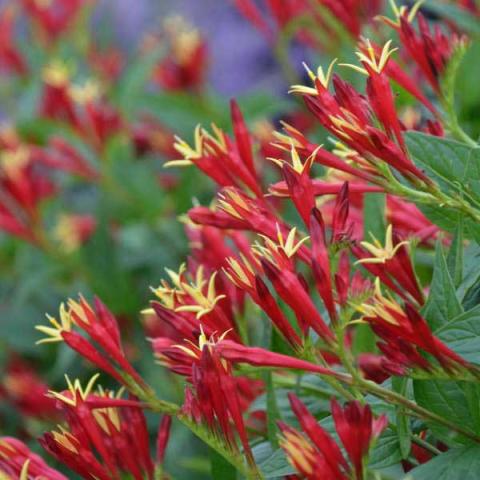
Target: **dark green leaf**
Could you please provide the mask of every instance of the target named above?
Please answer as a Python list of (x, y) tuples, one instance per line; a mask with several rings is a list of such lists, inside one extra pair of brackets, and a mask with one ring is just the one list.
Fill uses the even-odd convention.
[[(411, 435), (412, 435), (409, 418), (405, 413), (404, 407), (397, 406), (396, 411), (396, 419), (397, 435), (401, 454), (403, 459), (405, 459), (409, 457), (411, 446)], [(395, 392), (399, 393), (404, 397), (407, 393), (408, 383), (409, 379), (405, 377), (392, 377), (392, 387)]]
[(480, 469), (480, 445), (473, 445), (460, 448), (452, 449), (436, 457), (427, 463), (416, 468), (409, 473), (415, 480), (478, 480)]
[(471, 197), (476, 201), (480, 201), (480, 148), (472, 148), (465, 144), (449, 139), (437, 137), (418, 132), (410, 132), (406, 133), (406, 142), (410, 153), (416, 164), (427, 173), (429, 177), (436, 181), (444, 192), (451, 195), (459, 195), (467, 199)]
[(266, 396), (267, 404), (267, 426), (268, 438), (274, 448), (278, 447), (277, 435), (278, 431), (277, 426), (277, 422), (280, 418), (280, 415), (277, 403), (276, 396), (276, 391), (274, 385), (272, 381), (272, 374), (270, 370), (265, 373)]
[(452, 319), (441, 327), (435, 332), (437, 336), (451, 348), (455, 352), (471, 363), (480, 364), (480, 305)]
[(457, 297), (461, 300), (465, 310), (471, 309), (480, 303), (480, 270), (478, 266), (480, 263), (480, 245), (472, 243), (466, 248), (464, 258), (463, 278), (461, 283), (457, 290)]
[(463, 221), (463, 218), (460, 218), (456, 230), (455, 235), (448, 254), (446, 259), (448, 268), (452, 279), (456, 288), (461, 284), (463, 276), (463, 265), (464, 261), (463, 257), (464, 253)]
[[(478, 403), (480, 399), (479, 395), (480, 389), (478, 385), (468, 382), (461, 382), (446, 380), (414, 380), (414, 393), (415, 399), (419, 405), (459, 426), (464, 429), (476, 434), (480, 429)], [(435, 434), (447, 444), (470, 443), (471, 440), (452, 431), (444, 426), (431, 422), (430, 425), (433, 433)]]
[(436, 249), (434, 269), (432, 281), (428, 298), (422, 312), (432, 329), (435, 330), (463, 312), (462, 307), (456, 296), (455, 287), (448, 268), (442, 246), (438, 241)]
[(119, 105), (126, 113), (130, 113), (134, 110), (138, 97), (144, 90), (151, 76), (153, 68), (158, 61), (162, 54), (162, 49), (158, 48), (145, 55), (136, 56), (137, 59), (132, 61), (121, 80), (114, 94), (115, 99)]
[(386, 430), (381, 436), (376, 443), (369, 458), (369, 468), (375, 470), (386, 468), (398, 462), (402, 459), (402, 455), (399, 444), (399, 437), (397, 433), (391, 430)]
[(364, 195), (364, 235), (365, 239), (369, 240), (372, 234), (377, 239), (381, 240), (385, 237), (386, 225), (385, 211), (386, 205), (386, 198), (385, 194), (377, 193), (368, 193)]
[(235, 467), (230, 464), (225, 458), (212, 449), (210, 449), (211, 471), (211, 478), (214, 480), (236, 480), (237, 476)]

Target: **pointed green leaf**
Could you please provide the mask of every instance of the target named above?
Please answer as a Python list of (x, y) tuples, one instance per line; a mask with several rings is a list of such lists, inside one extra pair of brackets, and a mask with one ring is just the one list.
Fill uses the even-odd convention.
[(434, 332), (435, 334), (453, 350), (469, 362), (480, 365), (480, 305), (454, 318)]
[(211, 478), (214, 480), (237, 480), (237, 473), (235, 467), (229, 463), (226, 459), (214, 450), (210, 448), (211, 474)]
[(449, 272), (456, 288), (461, 284), (463, 275), (463, 263), (464, 247), (463, 224), (463, 218), (461, 217), (458, 222), (453, 241), (452, 243), (446, 259)]
[(455, 287), (447, 265), (442, 245), (438, 241), (436, 249), (434, 271), (429, 294), (426, 304), (423, 309), (423, 315), (433, 330), (436, 330), (453, 318), (463, 313), (462, 307), (456, 296)]
[(473, 445), (466, 447), (452, 449), (436, 457), (427, 463), (416, 468), (409, 473), (413, 480), (476, 480), (479, 478), (480, 466), (480, 445)]
[[(421, 406), (438, 415), (475, 434), (480, 430), (478, 402), (479, 402), (480, 387), (474, 383), (446, 380), (413, 380), (415, 401)], [(433, 422), (428, 422), (433, 433), (448, 444), (464, 444), (471, 443), (472, 440), (463, 436), (459, 435), (442, 425), (437, 424)]]
[[(396, 408), (396, 419), (397, 435), (401, 454), (403, 459), (408, 458), (411, 448), (411, 437), (412, 435), (409, 418), (405, 413), (405, 409), (400, 406)], [(394, 391), (406, 397), (409, 378), (404, 377), (392, 377), (392, 387)]]

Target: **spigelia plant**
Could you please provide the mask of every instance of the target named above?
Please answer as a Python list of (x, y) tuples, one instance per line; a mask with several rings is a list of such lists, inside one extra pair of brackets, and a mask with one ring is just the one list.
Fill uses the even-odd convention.
[[(37, 414), (59, 424), (39, 437), (45, 460), (30, 445), (9, 436), (0, 437), (0, 476), (10, 479), (64, 479), (64, 467), (81, 478), (106, 480), (174, 478), (168, 464), (168, 446), (172, 436), (188, 430), (203, 443), (211, 464), (206, 477), (222, 480), (275, 478), (321, 480), (476, 479), (480, 470), (480, 148), (473, 136), (477, 122), (457, 114), (456, 98), (464, 59), (477, 44), (479, 7), (476, 3), (391, 5), (386, 13), (381, 1), (351, 2), (317, 1), (269, 1), (263, 10), (254, 1), (235, 2), (238, 9), (273, 43), (280, 62), (289, 61), (288, 42), (293, 39), (326, 56), (334, 49), (343, 55), (345, 44), (357, 46), (343, 58), (312, 69), (305, 64), (306, 82), (295, 81), (289, 91), (299, 104), (278, 130), (247, 124), (239, 101), (230, 101), (231, 128), (196, 126), (192, 142), (176, 136), (164, 167), (197, 169), (215, 185), (216, 195), (203, 206), (199, 200), (180, 219), (189, 242), (188, 259), (151, 288), (151, 301), (140, 312), (152, 353), (152, 366), (140, 366), (126, 321), (95, 295), (68, 299), (37, 326), (38, 344), (60, 344), (59, 353), (72, 352), (97, 373), (72, 380), (66, 371), (66, 390), (50, 389), (20, 358), (12, 357), (3, 393), (25, 414)], [(33, 176), (29, 164), (34, 153), (43, 163), (98, 183), (106, 174), (89, 166), (66, 138), (52, 138), (47, 145), (26, 145), (15, 136), (5, 138), (4, 187), (22, 208), (23, 225), (10, 210), (9, 232), (52, 253), (35, 205), (54, 188)], [(67, 123), (101, 158), (111, 132), (130, 128), (106, 103), (92, 101), (93, 85), (74, 91), (67, 87), (67, 70), (54, 64), (45, 71), (41, 111), (48, 118)], [(202, 74), (196, 69), (205, 59), (206, 47), (177, 20), (167, 25), (166, 36), (173, 55), (154, 65), (153, 83), (172, 90), (183, 89), (201, 96)], [(85, 218), (68, 218), (78, 226), (78, 238), (69, 244), (74, 249), (96, 226)], [(46, 43), (55, 41), (57, 30), (43, 27), (45, 19), (32, 7)], [(136, 135), (137, 145), (152, 147), (156, 136)], [(27, 68), (18, 55), (8, 55), (19, 74)], [(106, 188), (119, 188), (106, 177)], [(290, 63), (287, 74), (297, 76)]]

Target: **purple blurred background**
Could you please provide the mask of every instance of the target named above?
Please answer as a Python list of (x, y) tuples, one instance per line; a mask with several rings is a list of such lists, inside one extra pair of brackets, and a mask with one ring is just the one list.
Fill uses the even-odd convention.
[(211, 59), (209, 71), (210, 83), (215, 90), (222, 95), (229, 96), (245, 93), (251, 90), (265, 90), (277, 92), (285, 92), (285, 84), (265, 39), (237, 12), (231, 0), (99, 0), (101, 14), (104, 20), (111, 21), (122, 45), (127, 48), (136, 44), (141, 35), (150, 30), (158, 28), (162, 19), (179, 13), (197, 27), (205, 36), (208, 42)]

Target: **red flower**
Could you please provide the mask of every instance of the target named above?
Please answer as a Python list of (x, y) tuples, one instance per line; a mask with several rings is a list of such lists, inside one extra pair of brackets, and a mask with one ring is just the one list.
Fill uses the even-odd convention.
[[(355, 158), (370, 165), (370, 171), (377, 177), (383, 177), (382, 171), (375, 166), (379, 158), (410, 179), (419, 179), (425, 182), (430, 182), (423, 172), (416, 167), (405, 150), (400, 124), (396, 114), (391, 90), (386, 76), (383, 72), (392, 52), (388, 42), (382, 50), (382, 54), (378, 60), (372, 48), (369, 56), (359, 52), (359, 57), (365, 68), (352, 67), (368, 75), (367, 87), (368, 99), (360, 94), (349, 84), (337, 76), (333, 77), (335, 96), (328, 91), (328, 85), (332, 70), (331, 64), (326, 74), (319, 68), (316, 76), (312, 71), (308, 71), (316, 88), (294, 85), (291, 92), (302, 94), (307, 106), (327, 131), (341, 139), (356, 154)], [(346, 171), (342, 161), (337, 161), (340, 165), (340, 170)], [(379, 121), (384, 130), (377, 127)]]
[(374, 420), (369, 405), (362, 405), (357, 401), (347, 403), (343, 410), (336, 400), (332, 400), (331, 405), (335, 428), (359, 479), (363, 477), (363, 461), (369, 450), (372, 444), (380, 435), (386, 427), (388, 423), (387, 417), (383, 415)]
[(206, 42), (202, 37), (199, 31), (193, 28), (180, 17), (169, 18), (165, 23), (164, 28), (169, 48), (169, 50), (165, 58), (160, 61), (153, 72), (153, 82), (167, 90), (199, 90), (203, 86), (208, 60), (208, 51)]
[(7, 5), (0, 14), (0, 58), (1, 68), (19, 75), (25, 75), (28, 71), (28, 67), (24, 58), (16, 44), (13, 37), (14, 31), (14, 24), (17, 11), (13, 5)]
[(235, 432), (238, 436), (248, 463), (255, 469), (255, 463), (248, 439), (245, 425), (242, 414), (242, 408), (239, 394), (238, 381), (232, 374), (230, 364), (221, 360), (215, 348), (211, 348), (210, 344), (200, 345), (196, 352), (198, 359), (192, 366), (192, 388), (187, 390), (182, 412), (196, 422), (205, 422), (212, 434), (221, 437), (229, 450), (237, 454), (240, 452), (237, 442)]
[(32, 160), (31, 149), (27, 146), (19, 143), (9, 146), (0, 153), (0, 190), (2, 194), (2, 201), (0, 205), (0, 228), (11, 234), (33, 243), (39, 243), (38, 232), (40, 220), (40, 208), (42, 201), (51, 196), (55, 190), (53, 183), (44, 174), (40, 169), (36, 168)]
[(26, 12), (31, 18), (41, 29), (43, 37), (49, 41), (54, 41), (68, 29), (72, 24), (80, 10), (89, 0), (52, 0), (47, 2), (35, 0), (22, 0), (23, 6)]
[(32, 154), (35, 159), (51, 168), (61, 170), (84, 178), (90, 181), (94, 181), (98, 179), (99, 174), (93, 166), (73, 147), (64, 139), (58, 136), (54, 136), (49, 139), (48, 148), (34, 148)]
[(301, 401), (294, 394), (290, 393), (289, 398), (291, 406), (306, 436), (286, 424), (280, 423), (283, 436), (279, 445), (284, 449), (291, 464), (303, 475), (309, 480), (348, 480), (355, 471), (355, 478), (362, 480), (364, 459), (375, 441), (386, 427), (388, 422), (385, 416), (374, 419), (369, 405), (362, 406), (358, 401), (350, 402), (342, 409), (335, 399), (331, 401), (331, 408), (336, 430), (349, 459), (351, 466), (347, 461), (339, 447), (330, 435), (323, 429)]
[(67, 480), (67, 478), (59, 472), (48, 466), (40, 456), (34, 453), (22, 442), (12, 437), (0, 437), (0, 475), (4, 476), (8, 479), (16, 479), (45, 478), (51, 480)]
[[(69, 299), (66, 306), (62, 302), (59, 313), (59, 321), (47, 314), (51, 326), (37, 326), (36, 329), (48, 336), (36, 344), (64, 341), (72, 349), (123, 384), (134, 383), (141, 387), (145, 386), (142, 379), (126, 358), (121, 342), (120, 333), (117, 321), (113, 315), (97, 297), (94, 301), (95, 309), (90, 306), (81, 295), (79, 301)], [(72, 329), (76, 326), (86, 334), (88, 339)]]
[(420, 306), (424, 303), (424, 298), (416, 277), (407, 249), (408, 241), (397, 242), (394, 247), (393, 230), (390, 224), (386, 230), (385, 247), (382, 246), (378, 240), (374, 239), (373, 243), (365, 242), (361, 242), (363, 249), (356, 246), (352, 248), (353, 252), (359, 259), (358, 263), (363, 265), (372, 275), (379, 277), (381, 281), (393, 291), (406, 300), (408, 300), (407, 292)]
[(120, 479), (122, 474), (130, 474), (136, 479), (146, 478), (153, 479), (154, 466), (149, 452), (149, 438), (145, 419), (141, 410), (141, 405), (134, 399), (122, 399), (110, 392), (106, 392), (100, 389), (97, 393), (92, 393), (93, 385), (97, 376), (94, 376), (83, 390), (78, 380), (72, 384), (67, 378), (69, 390), (61, 393), (50, 392), (56, 399), (65, 416), (68, 427), (59, 427), (58, 431), (48, 432), (41, 437), (40, 443), (51, 455), (84, 478), (112, 479)]
[[(338, 35), (325, 19), (323, 15), (319, 14), (314, 5), (305, 0), (267, 0), (262, 11), (252, 0), (236, 0), (235, 3), (238, 10), (258, 29), (266, 36), (269, 41), (274, 41), (275, 35), (264, 16), (263, 10), (267, 11), (277, 25), (280, 31), (296, 19), (307, 16), (315, 22), (317, 28), (323, 30), (334, 38)], [(347, 0), (340, 2), (333, 0), (322, 0), (318, 6), (322, 7), (354, 37), (358, 37), (364, 24), (370, 21), (381, 8), (381, 2), (377, 0)], [(301, 30), (297, 38), (310, 45), (317, 42), (305, 31)]]
[[(428, 371), (432, 371), (434, 367), (430, 360), (421, 355), (420, 351), (426, 352), (435, 358), (443, 369), (448, 372), (460, 369), (470, 368), (466, 361), (454, 352), (436, 337), (432, 333), (427, 323), (411, 304), (406, 304), (404, 310), (393, 298), (382, 296), (379, 279), (377, 278), (373, 303), (365, 303), (358, 308), (363, 316), (363, 320), (369, 323), (374, 332), (381, 338), (382, 342), (377, 345), (388, 360), (405, 368), (417, 368)], [(388, 365), (382, 365), (388, 369)]]
[[(242, 256), (241, 260), (233, 258), (228, 259), (229, 266), (225, 268), (225, 273), (232, 283), (242, 290), (248, 293), (252, 299), (269, 317), (277, 329), (281, 332), (285, 339), (295, 347), (301, 346), (302, 341), (298, 334), (291, 325), (274, 298), (263, 280), (256, 272), (248, 260)], [(255, 258), (256, 269), (262, 271), (261, 267)]]
[(194, 145), (190, 146), (187, 142), (177, 137), (177, 141), (174, 146), (183, 159), (167, 162), (165, 166), (186, 166), (194, 164), (221, 187), (232, 187), (241, 188), (246, 187), (253, 192), (259, 200), (263, 198), (262, 190), (254, 164), (250, 134), (244, 122), (243, 117), (236, 102), (232, 100), (231, 105), (232, 122), (234, 129), (234, 139), (231, 138), (219, 128), (213, 125), (213, 135), (199, 126), (195, 129)]
[(19, 410), (25, 417), (41, 418), (56, 418), (55, 402), (51, 398), (47, 397), (48, 387), (39, 377), (35, 370), (27, 363), (15, 355), (8, 363), (0, 388), (1, 394)]
[[(420, 3), (417, 2), (416, 6), (409, 11), (406, 7), (397, 8), (393, 3), (395, 17), (394, 21), (382, 16), (383, 21), (394, 28), (399, 34), (400, 40), (411, 58), (416, 64), (437, 95), (441, 92), (440, 83), (440, 78), (455, 50), (457, 48), (465, 42), (465, 38), (461, 37), (456, 34), (447, 35), (438, 24), (431, 30), (426, 19), (421, 13), (417, 13)], [(415, 17), (417, 17), (418, 31), (415, 30), (412, 24)]]
[(159, 425), (157, 436), (156, 453), (156, 460), (158, 465), (162, 465), (164, 460), (166, 448), (168, 443), (170, 432), (172, 417), (168, 415), (164, 415)]
[(314, 304), (303, 284), (295, 273), (287, 270), (280, 270), (270, 262), (264, 259), (262, 265), (266, 275), (280, 297), (293, 311), (297, 317), (299, 324), (305, 328), (311, 327), (323, 340), (329, 344), (333, 342), (334, 336)]

